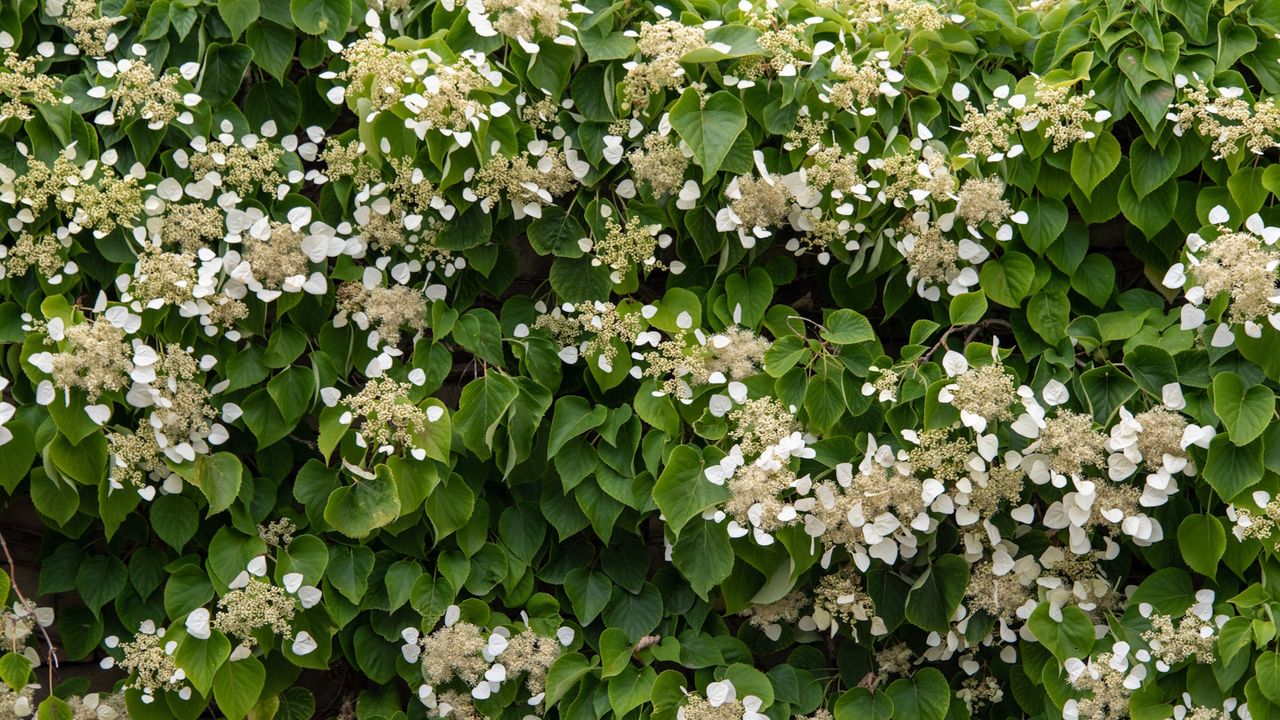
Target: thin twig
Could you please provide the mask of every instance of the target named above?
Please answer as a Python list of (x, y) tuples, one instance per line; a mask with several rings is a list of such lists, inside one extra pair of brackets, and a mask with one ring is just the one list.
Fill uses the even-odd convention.
[[(0, 531), (0, 548), (3, 552), (10, 572), (10, 583), (18, 598), (22, 602), (23, 607), (34, 614), (36, 605), (25, 597), (17, 582), (16, 573), (16, 566), (4, 535)], [(56, 647), (52, 641), (45, 627), (36, 620), (36, 625), (39, 629), (46, 643), (48, 651), (47, 656), (50, 667), (49, 671), (50, 677), (50, 688), (52, 688), (52, 677), (53, 669), (59, 666), (56, 651)]]
[(926, 362), (942, 347), (953, 332), (962, 327), (967, 327), (971, 329), (964, 338), (962, 346), (966, 346), (975, 339), (981, 330), (992, 326), (1010, 328), (1010, 324), (1006, 321), (998, 318), (987, 318), (967, 326), (950, 326), (939, 339), (921, 358), (921, 362)]
[(933, 346), (920, 358), (921, 362), (928, 362), (938, 349), (942, 347), (951, 334), (957, 329), (957, 326), (950, 326), (943, 334)]

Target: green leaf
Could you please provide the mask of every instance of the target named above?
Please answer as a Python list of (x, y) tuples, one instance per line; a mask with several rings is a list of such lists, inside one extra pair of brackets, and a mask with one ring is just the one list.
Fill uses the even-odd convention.
[(102, 555), (92, 555), (84, 560), (80, 565), (76, 575), (76, 586), (86, 605), (96, 614), (104, 605), (115, 600), (127, 583), (127, 568), (117, 557)]
[(773, 704), (775, 697), (773, 685), (765, 674), (751, 665), (743, 662), (737, 662), (726, 668), (724, 674), (726, 679), (733, 683), (734, 687), (742, 696), (753, 695), (761, 700), (761, 706), (766, 709)]
[(36, 454), (35, 440), (33, 433), (27, 424), (19, 420), (13, 419), (4, 426), (12, 435), (9, 441), (0, 446), (0, 488), (12, 495), (20, 482), (26, 477)]
[(650, 665), (642, 668), (628, 668), (621, 674), (610, 679), (607, 686), (607, 695), (615, 717), (624, 717), (630, 712), (648, 701), (658, 674)]
[(1166, 350), (1154, 345), (1140, 345), (1124, 355), (1124, 364), (1141, 388), (1154, 396), (1161, 396), (1164, 386), (1178, 380), (1177, 366), (1172, 356)]
[(459, 403), (459, 408), (453, 419), (456, 428), (468, 449), (481, 458), (489, 457), (500, 422), (518, 395), (518, 386), (507, 376), (497, 372), (491, 372), (471, 382), (463, 389)]
[(552, 288), (562, 301), (577, 302), (603, 300), (609, 297), (613, 285), (607, 266), (594, 267), (588, 258), (557, 257), (552, 264), (548, 278)]
[(646, 379), (640, 386), (634, 399), (632, 407), (641, 420), (670, 437), (674, 437), (680, 434), (682, 424), (680, 416), (671, 397), (666, 395), (655, 397), (654, 392), (657, 388), (657, 383), (652, 379)]
[(292, 366), (272, 377), (268, 384), (268, 392), (283, 417), (292, 424), (295, 419), (301, 417), (309, 407), (315, 392), (316, 378), (312, 369), (301, 366)]
[(1133, 192), (1140, 199), (1166, 184), (1174, 175), (1179, 165), (1181, 153), (1181, 148), (1177, 138), (1171, 138), (1158, 148), (1154, 146), (1143, 136), (1134, 139), (1129, 148), (1129, 178)]
[(1176, 18), (1186, 30), (1191, 40), (1198, 44), (1202, 44), (1208, 39), (1209, 21), (1210, 10), (1213, 4), (1210, 0), (1160, 0), (1160, 7), (1172, 17)]
[(1220, 520), (1216, 516), (1192, 514), (1185, 517), (1178, 527), (1177, 534), (1178, 543), (1184, 562), (1195, 571), (1210, 578), (1215, 578), (1218, 565), (1226, 551), (1226, 533)]
[(804, 407), (810, 425), (817, 429), (827, 431), (832, 429), (844, 414), (847, 406), (844, 397), (842, 380), (843, 370), (838, 364), (823, 362), (820, 370), (811, 377), (805, 387), (804, 400)]
[(1055, 343), (1066, 335), (1067, 326), (1071, 312), (1070, 302), (1064, 292), (1041, 292), (1032, 296), (1027, 307), (1027, 319), (1032, 328), (1046, 342)]
[(323, 35), (327, 39), (337, 39), (344, 35), (352, 17), (351, 0), (290, 0), (290, 13), (296, 26), (304, 32), (313, 35)]
[(253, 57), (254, 51), (250, 46), (238, 43), (228, 44), (214, 42), (209, 44), (206, 54), (202, 78), (198, 90), (201, 97), (213, 107), (219, 107), (233, 98), (239, 89), (246, 70)]
[(747, 116), (741, 101), (728, 91), (718, 91), (707, 97), (690, 87), (670, 109), (670, 121), (672, 126), (692, 150), (699, 166), (703, 168), (703, 182), (709, 181), (721, 166), (740, 133), (746, 128)]
[(608, 417), (608, 408), (602, 405), (592, 405), (583, 396), (563, 396), (556, 401), (547, 446), (547, 457), (555, 457), (568, 441), (602, 425)]
[(562, 655), (551, 665), (547, 672), (546, 681), (546, 702), (548, 707), (552, 707), (572, 689), (578, 684), (579, 680), (593, 669), (593, 663), (580, 653), (570, 652)]
[(410, 606), (423, 617), (426, 623), (433, 623), (445, 614), (449, 605), (453, 603), (456, 593), (454, 587), (446, 577), (433, 577), (428, 574), (423, 574), (415, 582), (411, 590), (410, 599)]
[(212, 630), (209, 639), (199, 639), (186, 634), (179, 644), (173, 659), (185, 672), (193, 687), (202, 695), (208, 696), (220, 668), (227, 662), (231, 652), (231, 644), (227, 637), (217, 630)]
[(547, 523), (534, 505), (523, 504), (506, 508), (501, 515), (498, 526), (499, 535), (503, 546), (517, 562), (523, 565), (529, 565), (543, 544), (546, 535)]
[(245, 717), (256, 702), (265, 684), (266, 673), (265, 666), (256, 658), (250, 657), (244, 659), (225, 663), (218, 669), (213, 682), (213, 693), (218, 706), (228, 720), (239, 720)]
[(106, 475), (108, 452), (106, 437), (100, 432), (95, 432), (74, 443), (61, 434), (54, 437), (47, 449), (49, 457), (58, 471), (65, 477), (83, 485), (98, 485)]
[(694, 446), (680, 445), (672, 450), (667, 462), (653, 489), (653, 499), (665, 517), (667, 527), (674, 537), (678, 537), (681, 530), (689, 520), (728, 498), (730, 490), (724, 485), (716, 485), (704, 477), (704, 457)]
[(907, 595), (905, 609), (907, 619), (922, 629), (944, 633), (950, 629), (950, 619), (963, 598), (969, 577), (969, 565), (961, 558), (954, 555), (942, 555), (919, 577)]
[(1221, 418), (1233, 443), (1244, 446), (1259, 436), (1274, 419), (1275, 407), (1275, 394), (1263, 384), (1246, 387), (1244, 380), (1234, 372), (1217, 372), (1212, 383), (1214, 412)]
[(81, 443), (87, 436), (99, 431), (99, 426), (85, 413), (84, 408), (88, 404), (81, 390), (71, 394), (71, 400), (69, 406), (60, 401), (55, 401), (48, 406), (48, 410), (60, 432), (73, 444)]
[(986, 295), (980, 291), (967, 293), (955, 296), (951, 299), (949, 307), (949, 318), (952, 325), (966, 325), (973, 324), (981, 320), (987, 312), (988, 306)]
[(848, 309), (839, 309), (827, 316), (824, 322), (825, 328), (819, 333), (826, 341), (839, 345), (851, 345), (874, 340), (876, 336), (868, 320), (863, 316), (855, 311)]
[(199, 17), (194, 7), (190, 7), (187, 3), (180, 0), (173, 0), (170, 4), (169, 20), (171, 25), (177, 33), (180, 40), (184, 40), (194, 26)]
[(258, 20), (260, 12), (259, 0), (218, 0), (217, 7), (219, 14), (230, 30), (233, 39), (237, 37), (248, 27)]
[(674, 334), (682, 333), (689, 327), (700, 327), (702, 318), (702, 297), (686, 289), (677, 287), (668, 289), (659, 302), (655, 303), (657, 310), (649, 320), (650, 325), (666, 332)]
[(1062, 233), (1067, 223), (1067, 210), (1062, 201), (1050, 198), (1032, 196), (1026, 199), (1019, 208), (1028, 214), (1028, 221), (1021, 229), (1022, 236), (1028, 247), (1042, 255)]
[(1061, 620), (1053, 619), (1054, 610), (1050, 602), (1041, 602), (1028, 620), (1028, 625), (1038, 642), (1045, 646), (1060, 662), (1064, 662), (1069, 658), (1086, 658), (1094, 643), (1094, 626), (1088, 615), (1078, 608), (1070, 605), (1058, 609)]
[(433, 529), (437, 542), (467, 524), (475, 504), (475, 494), (460, 476), (453, 474), (441, 482), (426, 500), (426, 512)]
[(806, 356), (807, 350), (804, 339), (793, 334), (776, 339), (766, 352), (764, 358), (764, 366), (767, 373), (771, 376), (776, 378), (784, 375)]
[(502, 346), (502, 329), (496, 317), (490, 311), (481, 308), (469, 310), (457, 320), (451, 335), (461, 346), (472, 354), (495, 366), (502, 366), (504, 362)]
[(710, 30), (706, 33), (707, 43), (687, 53), (680, 58), (683, 63), (713, 63), (720, 60), (764, 53), (757, 41), (761, 33), (757, 30), (740, 24), (725, 24)]
[(20, 693), (26, 686), (30, 677), (30, 672), (33, 666), (31, 660), (18, 652), (8, 652), (0, 657), (0, 679), (15, 693)]
[(585, 625), (590, 623), (600, 614), (611, 598), (613, 591), (613, 583), (605, 573), (580, 568), (576, 568), (566, 575), (564, 586), (575, 616), (579, 622)]
[(834, 720), (890, 720), (894, 715), (894, 704), (888, 692), (873, 693), (864, 687), (858, 687), (845, 692), (836, 703), (833, 709)]
[(1178, 185), (1174, 182), (1167, 182), (1144, 196), (1139, 196), (1127, 177), (1121, 184), (1118, 198), (1121, 211), (1127, 219), (1141, 230), (1147, 238), (1152, 238), (1172, 220), (1178, 201)]
[(1231, 442), (1225, 434), (1218, 434), (1211, 442), (1207, 459), (1203, 474), (1204, 478), (1214, 489), (1222, 500), (1230, 502), (1247, 490), (1261, 481), (1264, 473), (1263, 448), (1262, 439), (1258, 439), (1244, 446), (1238, 446)]
[(672, 561), (676, 567), (688, 580), (692, 590), (706, 600), (708, 592), (727, 578), (733, 568), (734, 556), (725, 527), (721, 524), (705, 521), (688, 524), (675, 544), (672, 554)]
[(138, 593), (142, 597), (147, 597), (163, 583), (166, 573), (164, 566), (168, 558), (167, 553), (155, 548), (145, 547), (135, 551), (129, 560), (128, 567), (130, 584)]
[(540, 255), (553, 255), (561, 257), (574, 258), (580, 257), (584, 254), (578, 240), (589, 236), (577, 218), (554, 204), (543, 209), (541, 217), (533, 220), (528, 227), (527, 234), (530, 246)]
[(246, 568), (249, 562), (258, 555), (266, 554), (267, 545), (257, 534), (247, 535), (230, 526), (224, 526), (217, 531), (208, 546), (208, 557), (206, 564), (210, 579), (219, 587), (220, 592), (226, 592), (229, 586)]
[(990, 299), (999, 304), (1009, 307), (1021, 307), (1035, 277), (1035, 264), (1027, 255), (1011, 250), (997, 260), (990, 260), (984, 263), (980, 272), (980, 285)]
[(1071, 287), (1085, 297), (1097, 307), (1104, 307), (1107, 301), (1116, 290), (1116, 272), (1113, 264), (1106, 256), (1098, 254), (1091, 254), (1086, 256), (1071, 277)]
[(36, 716), (36, 720), (74, 720), (74, 715), (71, 706), (64, 700), (56, 696), (47, 696), (40, 704)]
[(368, 588), (369, 577), (372, 572), (375, 558), (373, 552), (367, 547), (336, 544), (328, 546), (330, 557), (326, 578), (330, 584), (352, 603), (359, 604)]
[(294, 426), (280, 412), (278, 406), (265, 389), (260, 389), (250, 394), (241, 404), (243, 412), (242, 418), (257, 440), (259, 449), (272, 445), (288, 435)]
[(314, 715), (316, 704), (314, 696), (309, 690), (299, 687), (292, 687), (285, 690), (280, 696), (281, 704), (273, 720), (310, 720)]
[(100, 646), (104, 633), (104, 624), (102, 619), (84, 607), (74, 606), (59, 608), (56, 615), (58, 631), (67, 658), (74, 660), (85, 659)]
[(159, 538), (179, 552), (195, 534), (199, 523), (199, 513), (193, 501), (180, 495), (161, 495), (151, 503), (149, 515), (152, 528)]
[(253, 62), (278, 80), (283, 80), (288, 69), (293, 64), (296, 39), (293, 30), (265, 20), (261, 20), (249, 26), (245, 37), (248, 45), (253, 51)]
[(1073, 148), (1070, 167), (1071, 177), (1087, 198), (1091, 198), (1093, 190), (1117, 168), (1121, 157), (1121, 149), (1119, 143), (1111, 132), (1102, 131), (1094, 139), (1084, 143), (1076, 143)]
[(1280, 655), (1268, 650), (1260, 655), (1255, 664), (1255, 676), (1262, 694), (1271, 702), (1280, 705)]
[(1259, 211), (1267, 199), (1269, 193), (1264, 183), (1264, 169), (1259, 167), (1252, 168), (1242, 167), (1230, 175), (1227, 180), (1227, 185), (1231, 198), (1240, 210), (1242, 215), (1247, 216)]
[(609, 627), (602, 631), (598, 642), (599, 652), (602, 664), (601, 673), (603, 679), (616, 676), (629, 666), (633, 652), (634, 646), (627, 633), (617, 627)]
[(657, 587), (646, 581), (638, 593), (632, 593), (620, 587), (615, 589), (610, 602), (604, 610), (603, 619), (606, 625), (623, 629), (634, 642), (656, 629), (663, 616), (663, 598)]
[(174, 468), (183, 478), (201, 490), (209, 502), (208, 516), (228, 509), (238, 496), (242, 480), (243, 468), (236, 456), (227, 452), (220, 452), (210, 455), (197, 457), (195, 462)]
[(80, 497), (76, 488), (72, 483), (50, 476), (42, 469), (37, 467), (31, 470), (29, 487), (32, 503), (38, 511), (59, 526), (64, 525), (74, 517), (80, 505)]
[[(764, 317), (774, 294), (773, 282), (768, 272), (758, 267), (753, 267), (746, 277), (736, 274), (730, 275), (725, 282), (726, 303), (734, 324), (753, 330), (758, 328)], [(828, 328), (834, 330), (833, 326), (828, 317)]]
[(172, 620), (183, 619), (193, 610), (206, 604), (214, 595), (214, 589), (207, 576), (199, 567), (192, 565), (184, 565), (171, 575), (166, 583), (163, 598), (165, 611)]
[(374, 530), (389, 524), (398, 518), (401, 510), (399, 494), (395, 478), (387, 465), (380, 464), (375, 467), (373, 478), (355, 477), (352, 485), (337, 488), (330, 494), (324, 510), (324, 519), (335, 529), (349, 537), (358, 538), (366, 537)]
[(915, 673), (911, 678), (901, 678), (890, 685), (885, 691), (893, 702), (895, 720), (944, 720), (951, 701), (951, 692), (946, 680), (939, 670), (932, 668), (923, 668)]
[(305, 584), (318, 585), (328, 565), (329, 553), (328, 546), (320, 537), (310, 534), (304, 534), (297, 537), (279, 552), (278, 557), (279, 563), (276, 569), (276, 576), (281, 579), (286, 574), (295, 572), (302, 575)]
[(1094, 420), (1105, 425), (1121, 405), (1136, 392), (1138, 387), (1135, 381), (1113, 366), (1110, 365), (1087, 371), (1079, 377)]

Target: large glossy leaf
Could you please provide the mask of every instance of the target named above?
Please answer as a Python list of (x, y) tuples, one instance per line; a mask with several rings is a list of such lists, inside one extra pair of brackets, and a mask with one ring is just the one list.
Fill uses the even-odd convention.
[(372, 477), (353, 476), (353, 484), (337, 488), (330, 494), (324, 510), (325, 520), (333, 527), (349, 537), (362, 538), (368, 535), (374, 530), (390, 523), (399, 516), (401, 508), (396, 480), (388, 466), (380, 463), (375, 469)]
[(703, 180), (709, 180), (721, 166), (738, 136), (746, 128), (747, 118), (741, 101), (727, 91), (720, 91), (704, 99), (697, 91), (691, 89), (685, 91), (670, 110), (670, 122), (682, 139), (692, 148), (694, 155), (703, 171)]
[(707, 509), (729, 497), (729, 489), (723, 485), (716, 485), (705, 477), (704, 472), (706, 467), (703, 454), (692, 446), (682, 445), (672, 451), (653, 489), (654, 500), (663, 513), (668, 527), (676, 536), (690, 520)]
[(1233, 443), (1237, 445), (1246, 445), (1258, 437), (1275, 418), (1275, 396), (1273, 391), (1263, 385), (1247, 386), (1243, 378), (1233, 372), (1222, 372), (1215, 375), (1213, 381), (1213, 405), (1215, 413), (1221, 418)]
[(685, 527), (673, 549), (672, 561), (685, 577), (698, 595), (705, 598), (708, 592), (728, 577), (733, 568), (734, 558), (726, 528), (722, 525), (707, 521), (694, 521)]
[(931, 631), (946, 632), (950, 625), (950, 620), (963, 597), (970, 576), (969, 566), (959, 556), (943, 555), (935, 560), (915, 582), (906, 598), (906, 618), (920, 628)]

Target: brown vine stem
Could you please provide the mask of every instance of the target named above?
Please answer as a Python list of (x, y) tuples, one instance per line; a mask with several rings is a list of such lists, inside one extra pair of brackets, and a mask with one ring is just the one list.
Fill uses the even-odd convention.
[[(3, 532), (0, 532), (0, 548), (3, 552), (9, 571), (10, 584), (18, 598), (26, 609), (34, 613), (36, 605), (26, 598), (18, 584), (16, 576), (16, 566)], [(36, 626), (40, 630), (47, 647), (47, 663), (49, 667), (49, 689), (51, 693), (53, 686), (53, 671), (58, 665), (58, 661), (56, 648), (48, 633), (46, 628), (37, 621)]]
[(920, 358), (920, 362), (927, 362), (939, 349), (943, 347), (952, 333), (963, 327), (967, 327), (971, 329), (964, 339), (963, 345), (968, 345), (979, 333), (983, 329), (989, 327), (1002, 327), (1007, 329), (1011, 327), (1007, 321), (996, 318), (988, 318), (966, 326), (950, 326), (932, 347)]

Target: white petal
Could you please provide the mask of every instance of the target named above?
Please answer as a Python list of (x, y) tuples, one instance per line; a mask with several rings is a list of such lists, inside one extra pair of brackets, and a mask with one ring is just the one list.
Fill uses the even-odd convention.
[(296, 655), (301, 656), (307, 655), (317, 649), (318, 645), (310, 633), (304, 630), (298, 633), (294, 639), (291, 648), (292, 652)]

